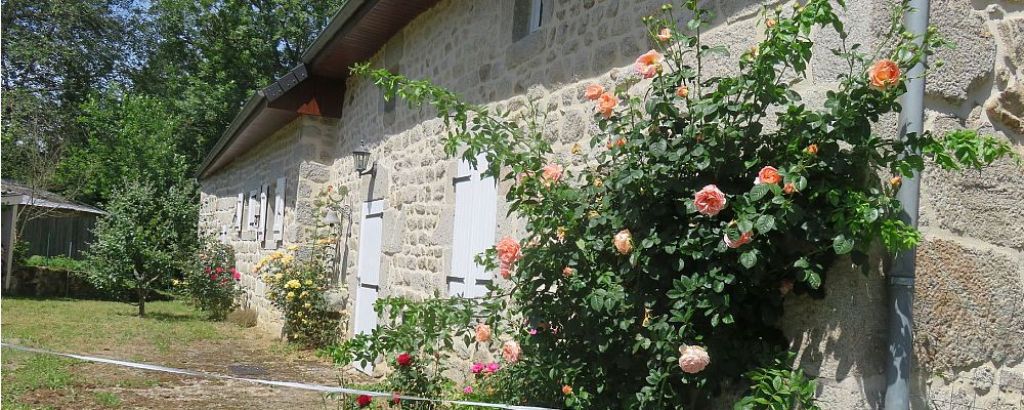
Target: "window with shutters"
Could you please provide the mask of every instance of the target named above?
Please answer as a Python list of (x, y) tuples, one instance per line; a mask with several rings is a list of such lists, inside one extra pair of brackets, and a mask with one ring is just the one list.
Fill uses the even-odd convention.
[(266, 203), (266, 210), (263, 223), (262, 232), (262, 242), (261, 246), (265, 249), (274, 249), (277, 247), (274, 238), (272, 230), (275, 222), (275, 214), (276, 202), (272, 196), (275, 191), (276, 183), (265, 185), (266, 189), (265, 195), (267, 196)]
[(466, 161), (460, 161), (457, 174), (454, 179), (455, 195), (455, 213), (453, 221), (452, 262), (451, 271), (448, 277), (449, 296), (480, 297), (486, 294), (486, 287), (493, 281), (493, 273), (476, 263), (475, 257), (494, 245), (496, 231), (497, 189), (493, 176), (482, 176), (487, 166), (486, 158), (482, 155), (477, 158), (478, 165), (475, 169)]

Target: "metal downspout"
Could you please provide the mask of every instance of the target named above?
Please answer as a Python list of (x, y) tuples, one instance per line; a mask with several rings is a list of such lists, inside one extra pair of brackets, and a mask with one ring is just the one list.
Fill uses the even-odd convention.
[[(887, 386), (885, 396), (885, 410), (908, 410), (910, 406), (910, 392), (913, 344), (913, 323), (912, 316), (916, 253), (916, 248), (897, 254), (888, 275), (888, 362), (886, 366)], [(899, 118), (900, 137), (904, 138), (909, 133), (919, 134), (923, 131), (925, 72), (924, 60), (908, 71), (907, 91), (901, 98), (902, 109)], [(897, 196), (903, 207), (902, 219), (916, 228), (918, 224), (920, 173), (915, 173), (913, 177), (904, 179)], [(927, 30), (929, 18), (929, 0), (910, 0), (909, 4), (912, 9), (905, 17), (906, 29), (915, 36), (915, 41), (920, 45)]]

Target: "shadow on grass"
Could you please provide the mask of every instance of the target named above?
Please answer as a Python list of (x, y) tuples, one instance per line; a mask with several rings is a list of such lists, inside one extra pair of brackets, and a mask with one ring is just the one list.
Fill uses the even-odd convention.
[[(205, 321), (203, 318), (194, 314), (186, 313), (171, 313), (155, 311), (148, 311), (143, 319), (170, 322), (200, 322)], [(125, 317), (138, 317), (137, 312), (117, 312), (115, 315)]]

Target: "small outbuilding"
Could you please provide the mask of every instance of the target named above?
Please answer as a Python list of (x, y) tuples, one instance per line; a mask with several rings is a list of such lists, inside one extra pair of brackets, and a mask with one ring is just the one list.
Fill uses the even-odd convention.
[(106, 213), (97, 208), (70, 200), (60, 195), (34, 187), (4, 179), (0, 183), (2, 187), (2, 221), (0, 227), (2, 233), (4, 288), (9, 288), (15, 247), (19, 240), (27, 244), (27, 255), (38, 255), (47, 257), (64, 256), (71, 258), (79, 258), (94, 238), (92, 230), (98, 216)]

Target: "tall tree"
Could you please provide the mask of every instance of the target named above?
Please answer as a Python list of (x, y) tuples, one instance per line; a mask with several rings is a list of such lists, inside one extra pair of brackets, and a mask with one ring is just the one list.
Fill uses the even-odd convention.
[(125, 94), (115, 88), (104, 93), (95, 95), (82, 106), (82, 114), (77, 121), (85, 136), (81, 144), (70, 146), (59, 168), (57, 179), (62, 186), (74, 186), (78, 198), (93, 203), (104, 203), (111, 199), (126, 178), (130, 180), (145, 181), (164, 191), (191, 178), (189, 157), (178, 150), (182, 136), (178, 132), (182, 121), (163, 101), (154, 97)]
[(181, 147), (197, 164), (223, 131), (246, 99), (256, 90), (282, 75), (297, 64), (302, 53), (313, 41), (345, 0), (316, 1), (286, 0), (215, 0), (204, 2), (185, 0), (158, 0), (153, 2), (148, 10), (144, 34), (148, 55), (147, 64), (132, 77), (137, 91), (164, 97), (185, 120), (183, 132), (189, 134), (188, 143)]

